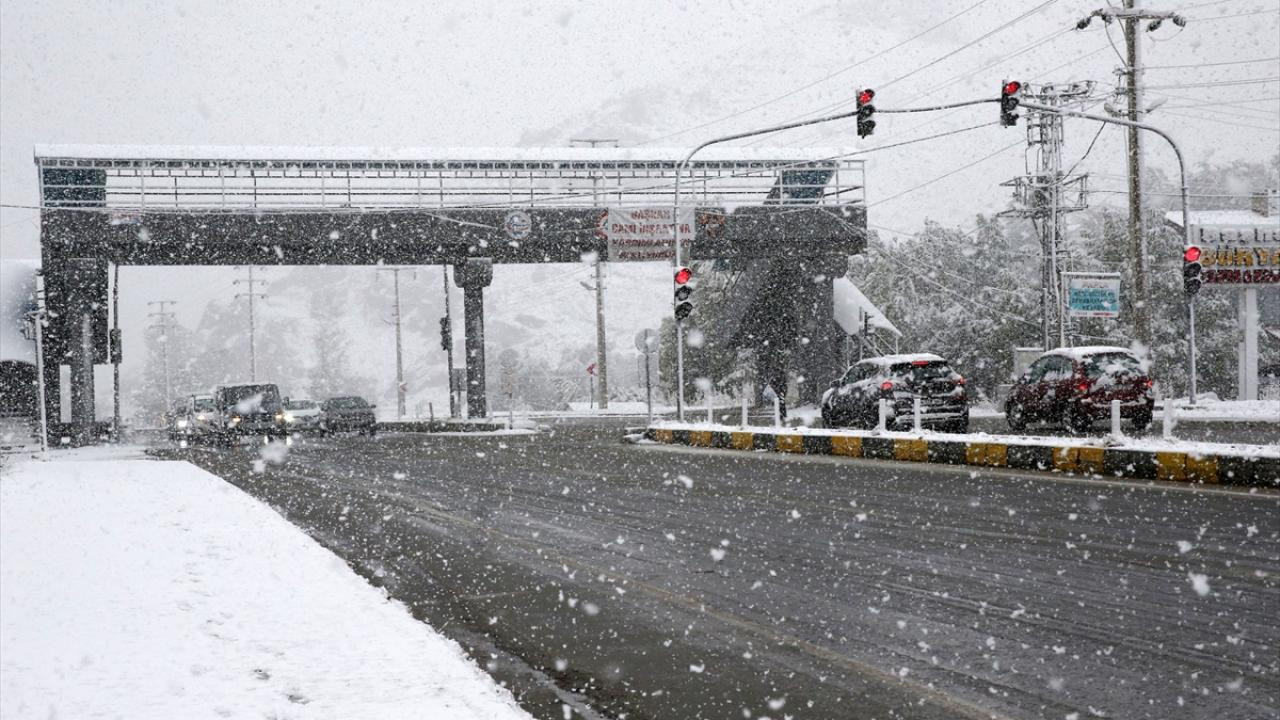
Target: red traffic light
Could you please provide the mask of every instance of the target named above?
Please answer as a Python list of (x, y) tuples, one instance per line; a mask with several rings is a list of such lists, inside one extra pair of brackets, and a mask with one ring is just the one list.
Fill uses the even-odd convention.
[(864, 89), (859, 92), (857, 99), (858, 105), (865, 105), (871, 103), (875, 95), (875, 91), (871, 89)]
[(1201, 255), (1201, 251), (1199, 247), (1195, 246), (1190, 246), (1185, 249), (1184, 254), (1184, 260), (1187, 262), (1199, 262)]
[(1006, 95), (1012, 95), (1017, 93), (1022, 89), (1022, 84), (1018, 81), (1007, 81), (1003, 87), (1003, 93)]
[(676, 285), (684, 285), (690, 281), (693, 273), (690, 267), (681, 267), (676, 270), (674, 278)]

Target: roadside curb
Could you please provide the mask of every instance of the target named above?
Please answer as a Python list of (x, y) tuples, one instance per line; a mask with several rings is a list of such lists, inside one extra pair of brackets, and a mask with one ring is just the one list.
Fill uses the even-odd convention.
[(375, 424), (378, 432), (440, 433), (493, 432), (507, 428), (506, 423), (486, 422), (466, 422), (438, 420), (434, 421), (380, 421)]
[(1233, 454), (1151, 450), (1067, 442), (1045, 444), (990, 441), (949, 440), (932, 437), (893, 437), (868, 433), (816, 434), (754, 429), (720, 430), (662, 427), (648, 427), (642, 437), (653, 442), (711, 448), (890, 460), (1073, 473), (1109, 477), (1257, 487), (1280, 487), (1280, 458)]

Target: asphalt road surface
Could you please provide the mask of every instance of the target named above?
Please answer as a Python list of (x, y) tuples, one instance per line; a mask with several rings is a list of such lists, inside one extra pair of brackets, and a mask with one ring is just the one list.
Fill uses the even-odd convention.
[(278, 465), (254, 448), (163, 451), (189, 458), (272, 505), (421, 617), (461, 643), (537, 717), (716, 718), (1275, 718), (1280, 710), (1280, 494), (1067, 478), (1044, 474), (619, 443), (621, 424), (566, 422), (539, 436), (347, 436), (297, 442)]

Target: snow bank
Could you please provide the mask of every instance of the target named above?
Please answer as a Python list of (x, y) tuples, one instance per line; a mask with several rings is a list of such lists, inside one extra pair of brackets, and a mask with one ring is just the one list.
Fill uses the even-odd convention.
[(0, 482), (0, 716), (7, 718), (51, 717), (204, 718), (528, 718), (511, 697), (465, 657), (461, 649), (363, 581), (341, 561), (266, 506), (214, 476), (184, 463), (156, 462), (95, 450), (59, 452), (50, 463), (27, 462), (7, 470)]

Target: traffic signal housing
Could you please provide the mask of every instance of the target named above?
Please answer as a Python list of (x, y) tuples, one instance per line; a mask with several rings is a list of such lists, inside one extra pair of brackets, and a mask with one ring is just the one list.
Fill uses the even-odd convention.
[(1183, 277), (1184, 281), (1184, 291), (1189, 297), (1197, 294), (1203, 285), (1201, 257), (1202, 253), (1201, 248), (1197, 246), (1188, 246), (1184, 251)]
[(1022, 90), (1022, 82), (1014, 80), (1005, 80), (1002, 85), (1000, 106), (1000, 121), (1002, 126), (1015, 126), (1018, 118), (1016, 111), (1020, 102), (1020, 94)]
[(875, 91), (871, 89), (862, 89), (857, 92), (857, 136), (862, 137), (870, 136), (874, 131), (876, 122), (871, 118), (877, 110), (872, 103), (875, 96)]
[(689, 284), (693, 276), (692, 269), (686, 266), (676, 268), (674, 275), (675, 288), (674, 293), (674, 315), (677, 322), (685, 320), (693, 311), (693, 306), (691, 299), (694, 288)]

